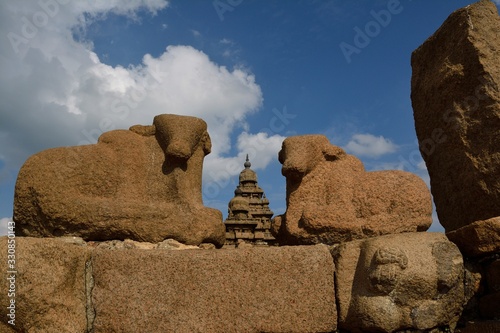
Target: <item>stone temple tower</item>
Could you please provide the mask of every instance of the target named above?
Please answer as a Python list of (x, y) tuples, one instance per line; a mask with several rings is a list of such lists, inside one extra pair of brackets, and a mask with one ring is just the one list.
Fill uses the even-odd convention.
[(225, 247), (236, 247), (241, 244), (248, 243), (261, 246), (274, 245), (276, 241), (270, 232), (272, 212), (269, 207), (269, 201), (265, 196), (264, 191), (258, 186), (256, 172), (250, 169), (251, 165), (247, 155), (244, 165), (245, 169), (240, 172), (239, 179), (239, 184), (236, 189), (234, 198), (231, 199), (228, 205), (228, 216), (225, 221), (226, 229), (226, 240)]

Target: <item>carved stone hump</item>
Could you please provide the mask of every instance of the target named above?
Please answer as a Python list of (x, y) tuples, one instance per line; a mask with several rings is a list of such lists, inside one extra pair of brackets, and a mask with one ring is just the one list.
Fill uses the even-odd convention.
[(281, 171), (287, 180), (287, 208), (286, 213), (274, 218), (272, 232), (281, 244), (310, 244), (321, 243), (330, 244), (385, 234), (405, 232), (424, 231), (430, 226), (432, 209), (430, 193), (422, 179), (408, 172), (398, 171), (388, 171), (366, 172), (361, 161), (352, 155), (346, 154), (342, 148), (332, 145), (324, 135), (306, 135), (286, 138), (279, 154), (279, 159), (283, 166)]
[(169, 238), (188, 244), (213, 243), (220, 247), (225, 242), (225, 232), (221, 212), (203, 206), (201, 191), (203, 158), (210, 152), (211, 145), (206, 123), (202, 120), (194, 117), (174, 115), (160, 115), (154, 118), (154, 124), (147, 126), (137, 125), (128, 130), (119, 130), (103, 133), (96, 144), (83, 146), (50, 149), (39, 153), (29, 158), (20, 170), (16, 184), (14, 206), (14, 219), (17, 223), (19, 235), (39, 237), (68, 236), (78, 236), (88, 240), (130, 239), (139, 241), (156, 242)]
[(412, 54), (412, 102), (414, 113), (416, 131), (419, 141), (420, 149), (430, 175), (432, 193), (440, 222), (448, 232), (480, 220), (486, 220), (500, 215), (500, 67), (499, 63), (500, 49), (500, 20), (495, 3), (484, 0), (458, 10), (450, 15), (440, 28)]

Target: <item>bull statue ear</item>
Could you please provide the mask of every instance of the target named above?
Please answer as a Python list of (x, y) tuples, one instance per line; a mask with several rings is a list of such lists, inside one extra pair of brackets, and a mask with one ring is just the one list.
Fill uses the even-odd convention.
[(346, 155), (345, 151), (341, 148), (337, 146), (329, 144), (323, 148), (323, 154), (326, 161), (334, 161), (339, 159)]
[(212, 145), (211, 142), (210, 135), (209, 137), (208, 131), (207, 133), (206, 130), (201, 139), (202, 145), (203, 143), (203, 150), (205, 154), (206, 155), (210, 154)]

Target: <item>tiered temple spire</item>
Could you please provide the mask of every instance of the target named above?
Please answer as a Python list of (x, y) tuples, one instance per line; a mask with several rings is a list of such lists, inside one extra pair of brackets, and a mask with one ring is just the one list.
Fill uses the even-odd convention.
[(236, 189), (234, 198), (231, 199), (228, 205), (228, 217), (225, 222), (226, 228), (226, 247), (236, 247), (240, 244), (247, 243), (264, 246), (269, 245), (274, 245), (275, 239), (271, 234), (270, 230), (271, 226), (271, 218), (273, 214), (269, 207), (269, 201), (266, 197), (263, 190), (257, 185), (257, 174), (250, 168), (251, 164), (247, 154), (243, 169), (239, 176), (239, 184)]

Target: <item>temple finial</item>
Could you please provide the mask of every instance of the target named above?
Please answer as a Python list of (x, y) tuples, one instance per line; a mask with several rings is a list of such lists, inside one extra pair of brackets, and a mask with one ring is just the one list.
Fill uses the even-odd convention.
[(246, 163), (245, 161), (244, 166), (245, 168), (249, 168), (251, 167), (251, 163), (249, 162), (249, 158), (247, 153), (246, 156)]

